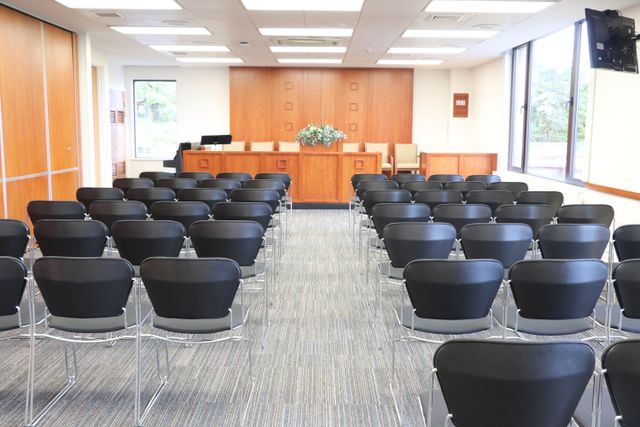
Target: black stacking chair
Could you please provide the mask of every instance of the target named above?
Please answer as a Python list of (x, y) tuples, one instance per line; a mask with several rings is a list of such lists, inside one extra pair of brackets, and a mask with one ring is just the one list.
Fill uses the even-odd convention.
[(456, 190), (442, 190), (435, 189), (431, 190), (422, 190), (415, 193), (413, 198), (416, 203), (420, 203), (428, 205), (432, 211), (437, 206), (441, 204), (462, 203), (463, 201), (463, 196), (461, 192)]
[(541, 227), (538, 234), (538, 244), (542, 257), (546, 259), (579, 259), (584, 258), (601, 259), (608, 245), (610, 236), (609, 228), (601, 224), (548, 224)]
[(31, 221), (35, 225), (40, 219), (84, 219), (86, 212), (84, 205), (82, 203), (75, 201), (40, 201), (30, 201), (27, 206), (27, 212)]
[(515, 198), (522, 192), (528, 191), (528, 184), (521, 182), (516, 182), (502, 181), (500, 182), (493, 182), (488, 185), (488, 190), (500, 190), (511, 191), (514, 195)]
[(495, 219), (497, 223), (523, 223), (529, 225), (532, 230), (534, 239), (537, 239), (538, 230), (544, 225), (551, 223), (553, 221), (554, 213), (553, 208), (547, 205), (533, 204), (518, 204), (516, 205), (502, 205), (497, 208), (495, 214)]
[(120, 188), (125, 194), (132, 188), (149, 188), (154, 187), (154, 181), (148, 178), (119, 178), (114, 180), (112, 184), (114, 188)]
[(524, 259), (531, 243), (532, 237), (532, 232), (530, 227), (525, 224), (503, 224), (492, 223), (488, 224), (469, 224), (462, 227), (460, 235), (462, 248), (466, 259), (494, 259), (499, 261), (505, 269), (508, 269), (516, 262)]
[(600, 425), (608, 427), (613, 420), (615, 426), (640, 426), (640, 407), (638, 403), (638, 396), (640, 389), (640, 365), (638, 361), (640, 357), (640, 340), (630, 340), (616, 343), (608, 347), (602, 355), (602, 367), (604, 371), (604, 376), (614, 406), (616, 419), (602, 419)]
[(219, 203), (215, 205), (212, 212), (215, 220), (234, 220), (253, 221), (259, 223), (262, 227), (265, 234), (272, 217), (272, 212), (270, 206), (263, 202), (228, 202), (226, 203)]
[(563, 203), (564, 197), (562, 193), (557, 191), (523, 191), (516, 195), (516, 200), (518, 204), (542, 204), (550, 206), (553, 210), (555, 216), (556, 212), (559, 210)]
[(510, 205), (514, 203), (515, 197), (512, 192), (505, 190), (471, 190), (465, 196), (466, 203), (479, 204), (484, 204), (490, 207), (492, 211), (492, 214), (495, 218), (495, 213), (498, 207), (505, 204)]
[(558, 223), (587, 224), (602, 224), (609, 228), (614, 220), (614, 209), (610, 205), (600, 204), (583, 204), (581, 205), (565, 205), (559, 208), (556, 215)]
[[(133, 282), (133, 268), (126, 260), (118, 258), (90, 258), (44, 257), (35, 261), (33, 275), (47, 308), (48, 315), (46, 319), (48, 327), (44, 333), (32, 332), (27, 396), (26, 425), (34, 425), (44, 417), (50, 409), (72, 389), (79, 377), (76, 359), (76, 344), (91, 343), (111, 343), (121, 339), (133, 339), (135, 335), (125, 335), (126, 330), (137, 326), (138, 300), (128, 304)], [(67, 384), (59, 393), (55, 395), (39, 414), (34, 413), (35, 380), (37, 363), (36, 356), (45, 344), (41, 341), (34, 346), (34, 340), (51, 339), (64, 342), (64, 346)], [(30, 298), (33, 302), (33, 287), (30, 288)], [(107, 334), (101, 338), (95, 334)], [(35, 326), (32, 321), (31, 327), (35, 332)], [(49, 356), (48, 364), (53, 362)]]
[(383, 174), (354, 174), (351, 178), (351, 182), (353, 190), (355, 191), (359, 183), (363, 181), (387, 181), (388, 177)]
[(110, 234), (113, 225), (116, 221), (123, 220), (145, 220), (147, 217), (147, 208), (142, 202), (127, 200), (129, 201), (97, 201), (91, 204), (89, 212), (91, 218), (105, 224)]
[(614, 231), (613, 236), (614, 245), (617, 257), (619, 261), (635, 258), (640, 258), (640, 225), (636, 224), (632, 224), (628, 225), (625, 225), (618, 228)]
[(471, 191), (477, 191), (486, 190), (487, 188), (485, 183), (480, 181), (465, 181), (461, 182), (456, 181), (445, 184), (444, 189), (455, 190), (462, 192), (463, 198), (466, 198), (467, 193)]
[(497, 175), (489, 174), (488, 175), (484, 174), (479, 174), (481, 175), (471, 175), (467, 176), (466, 181), (478, 181), (483, 182), (488, 186), (493, 183), (500, 182), (501, 182), (501, 177)]
[(168, 179), (175, 178), (175, 174), (170, 172), (158, 171), (147, 171), (145, 172), (141, 172), (139, 175), (140, 178), (145, 178), (150, 179), (155, 182), (154, 183), (161, 179)]
[(122, 220), (113, 224), (112, 232), (113, 238), (117, 245), (120, 256), (130, 262), (134, 267), (138, 267), (145, 259), (153, 257), (178, 257), (184, 242), (186, 232), (183, 225), (177, 221), (163, 220), (146, 221), (142, 220)]
[(130, 189), (127, 193), (127, 200), (132, 201), (137, 201), (143, 203), (150, 212), (152, 204), (158, 201), (172, 201), (176, 200), (176, 194), (171, 188), (159, 187), (154, 187), (152, 188), (136, 188)]
[(198, 182), (206, 180), (214, 179), (214, 177), (211, 173), (207, 172), (181, 172), (178, 176), (178, 178), (189, 178), (194, 180)]
[(222, 172), (224, 173), (219, 173), (216, 175), (216, 179), (230, 179), (239, 181), (242, 183), (249, 180), (253, 179), (252, 175), (248, 173), (236, 172)]
[(367, 191), (372, 190), (392, 190), (399, 189), (398, 183), (394, 181), (380, 180), (376, 180), (372, 181), (361, 181), (357, 183), (356, 190), (356, 195), (359, 201), (362, 202)]
[(396, 181), (401, 187), (403, 183), (414, 182), (426, 182), (427, 180), (424, 175), (408, 173), (404, 173), (400, 174), (396, 174), (391, 177), (391, 180)]
[(169, 188), (173, 190), (177, 194), (181, 190), (187, 188), (197, 188), (198, 184), (196, 180), (189, 178), (172, 178), (168, 179), (161, 179), (157, 181), (156, 186), (163, 188)]
[[(385, 175), (385, 179), (377, 179), (368, 181), (364, 180), (361, 180), (356, 183), (354, 203), (356, 208), (352, 211), (353, 215), (349, 217), (352, 221), (351, 225), (352, 237), (355, 241), (356, 233), (354, 227), (358, 224), (359, 230), (363, 227), (369, 227), (373, 225), (366, 214), (363, 205), (364, 197), (367, 191), (372, 190), (392, 190), (399, 189), (398, 182), (387, 180)], [(358, 214), (365, 215), (365, 218), (358, 217)]]
[(363, 201), (363, 206), (368, 217), (371, 217), (373, 213), (373, 207), (380, 203), (411, 203), (411, 195), (408, 190), (392, 189), (390, 190), (369, 190), (365, 193)]
[(278, 192), (274, 190), (261, 189), (257, 188), (243, 188), (235, 190), (231, 195), (229, 199), (233, 202), (263, 202), (270, 206), (273, 214), (277, 213), (280, 205), (280, 196)]
[(554, 260), (545, 259), (521, 261), (514, 264), (509, 271), (510, 288), (513, 294), (515, 308), (508, 305), (509, 298), (505, 298), (503, 316), (506, 311), (506, 325), (517, 333), (522, 332), (533, 335), (553, 336), (562, 335), (571, 335), (588, 331), (595, 327), (595, 308), (599, 297), (603, 290), (608, 277), (608, 270), (605, 263), (596, 259)]
[(198, 184), (200, 188), (216, 188), (225, 190), (228, 197), (235, 190), (242, 187), (242, 183), (240, 181), (231, 179), (214, 179), (201, 181)]
[[(621, 331), (625, 331), (640, 334), (640, 259), (627, 259), (616, 266), (612, 273), (613, 285), (618, 303), (614, 304), (610, 301), (611, 305), (611, 314), (610, 324), (612, 328), (616, 328)], [(604, 316), (600, 313), (599, 320)]]
[(76, 194), (76, 199), (84, 205), (86, 210), (88, 211), (92, 202), (99, 200), (124, 200), (125, 193), (120, 188), (98, 187), (82, 187), (77, 189)]
[[(525, 343), (521, 342), (457, 340), (444, 343), (435, 353), (431, 387), (428, 393), (421, 395), (420, 399), (426, 424), (433, 426), (449, 425), (448, 420), (454, 422), (456, 427), (476, 427), (481, 426), (504, 427), (564, 427), (571, 424), (573, 414), (595, 368), (595, 353), (586, 343), (566, 342)], [(436, 375), (440, 388), (436, 390)]]
[[(29, 318), (29, 312), (23, 313), (21, 312), (28, 307), (24, 307), (22, 303), (28, 275), (27, 270), (23, 262), (15, 257), (7, 256), (0, 256), (0, 333), (10, 331), (19, 330), (27, 326), (27, 321), (24, 321)], [(1, 341), (10, 337), (0, 337)]]
[(433, 209), (432, 214), (434, 222), (444, 222), (452, 224), (456, 228), (458, 239), (462, 229), (466, 224), (481, 223), (490, 223), (492, 215), (490, 207), (482, 204), (440, 204)]
[(464, 177), (462, 175), (454, 174), (433, 174), (428, 177), (428, 181), (436, 181), (441, 183), (443, 187), (448, 183), (451, 182), (460, 182), (464, 181)]
[(177, 197), (179, 201), (200, 201), (206, 203), (212, 211), (215, 204), (227, 201), (227, 193), (223, 189), (211, 188), (189, 188), (180, 190)]
[(404, 189), (410, 191), (413, 197), (418, 192), (424, 190), (438, 190), (442, 189), (442, 185), (436, 181), (411, 181), (407, 182), (403, 182), (399, 188)]
[(89, 257), (94, 258), (102, 256), (107, 242), (108, 229), (102, 222), (94, 220), (54, 220), (44, 219), (37, 222), (34, 228), (34, 236), (39, 246), (43, 256), (84, 257)]
[(286, 194), (285, 199), (285, 207), (288, 207), (288, 209), (293, 209), (293, 201), (291, 192), (290, 187), (292, 183), (292, 179), (290, 175), (286, 173), (257, 173), (254, 179), (259, 180), (259, 179), (272, 180), (277, 180), (283, 182), (285, 185)]
[(197, 201), (180, 201), (170, 202), (160, 201), (152, 204), (151, 217), (155, 220), (170, 220), (179, 222), (184, 226), (187, 237), (189, 237), (189, 228), (195, 221), (206, 220), (210, 218), (210, 211), (209, 206), (205, 203)]
[(247, 188), (255, 189), (259, 189), (276, 191), (279, 195), (281, 199), (284, 199), (286, 192), (286, 186), (283, 181), (278, 180), (268, 179), (251, 179), (253, 180), (248, 180), (243, 183), (243, 189), (249, 189)]
[(29, 227), (22, 221), (10, 219), (0, 219), (0, 256), (22, 259), (23, 258), (29, 242), (30, 236)]
[[(244, 405), (248, 405), (253, 386), (251, 343), (244, 330), (248, 315), (248, 308), (244, 306), (244, 288), (242, 284), (240, 268), (236, 262), (229, 259), (219, 258), (189, 259), (163, 258), (152, 258), (144, 261), (141, 267), (141, 275), (154, 311), (152, 327), (165, 333), (142, 334), (143, 337), (153, 338), (156, 343), (164, 342), (166, 358), (162, 358), (166, 364), (163, 374), (157, 359), (160, 384), (153, 398), (146, 404), (141, 403), (141, 374), (146, 371), (139, 365), (144, 359), (140, 355), (141, 347), (137, 347), (136, 416), (136, 425), (142, 425), (157, 397), (168, 381), (170, 372), (167, 343), (192, 344), (208, 344), (231, 341), (247, 344), (243, 352), (248, 358), (249, 369), (234, 369), (235, 372), (247, 373), (251, 384), (250, 390), (245, 396), (237, 397)], [(233, 304), (239, 288), (240, 304)]]

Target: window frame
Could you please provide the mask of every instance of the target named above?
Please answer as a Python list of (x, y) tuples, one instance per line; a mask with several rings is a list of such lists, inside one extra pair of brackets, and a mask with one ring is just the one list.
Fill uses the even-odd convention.
[[(132, 110), (133, 132), (133, 147), (132, 160), (151, 161), (168, 160), (169, 158), (155, 156), (143, 157), (138, 156), (137, 151), (137, 147), (138, 143), (137, 138), (137, 119), (136, 96), (136, 82), (173, 82), (176, 86), (176, 116), (177, 114), (177, 86), (178, 84), (177, 79), (132, 79)], [(180, 144), (177, 140), (175, 144)], [(177, 118), (176, 120), (176, 128), (177, 126)]]
[[(512, 48), (511, 67), (511, 87), (510, 108), (509, 141), (508, 169), (515, 172), (525, 173), (526, 162), (527, 158), (527, 148), (528, 144), (524, 142), (528, 140), (529, 115), (530, 81), (531, 61), (531, 41)], [(517, 58), (516, 51), (524, 47), (526, 51), (525, 79), (524, 104), (522, 107), (515, 106), (515, 100), (516, 96), (515, 92), (516, 86), (516, 64)], [(520, 167), (513, 165), (513, 152), (515, 141), (515, 120), (516, 112), (518, 108), (524, 108), (523, 130), (522, 134), (523, 140), (519, 142), (522, 146)]]

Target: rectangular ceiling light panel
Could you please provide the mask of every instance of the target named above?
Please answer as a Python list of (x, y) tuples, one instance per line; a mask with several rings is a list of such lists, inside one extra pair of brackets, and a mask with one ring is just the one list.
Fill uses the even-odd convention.
[(434, 54), (449, 55), (458, 54), (466, 50), (465, 48), (451, 47), (395, 47), (389, 49), (386, 53), (393, 54)]
[(109, 28), (124, 34), (137, 35), (212, 35), (205, 27), (133, 27), (113, 26)]
[(241, 0), (247, 10), (274, 11), (360, 11), (364, 0)]
[(295, 59), (289, 58), (285, 59), (280, 57), (278, 60), (279, 63), (288, 64), (341, 64), (343, 59), (327, 59), (311, 58), (313, 59), (307, 58)]
[(243, 60), (239, 58), (177, 58), (177, 61), (185, 63), (243, 63)]
[(351, 37), (353, 31), (352, 29), (338, 28), (259, 28), (260, 33), (264, 36), (282, 36), (289, 37), (287, 36), (298, 37)]
[(345, 47), (302, 47), (280, 46), (271, 46), (270, 50), (275, 53), (342, 53), (346, 52), (347, 48)]
[(442, 38), (465, 39), (484, 39), (492, 37), (499, 33), (498, 31), (493, 31), (479, 30), (475, 31), (471, 30), (422, 30), (416, 29), (412, 30), (406, 30), (402, 37), (407, 38)]
[(151, 48), (159, 51), (178, 52), (227, 52), (231, 51), (225, 46), (205, 45), (150, 45)]
[(377, 65), (439, 65), (443, 63), (443, 60), (428, 59), (416, 60), (401, 60), (385, 59), (381, 59), (377, 61)]
[(425, 12), (438, 13), (497, 13), (520, 14), (532, 14), (540, 11), (553, 4), (553, 2), (543, 1), (489, 1), (445, 0), (434, 0), (425, 8)]
[(54, 0), (57, 2), (69, 8), (80, 9), (119, 10), (131, 9), (132, 10), (179, 10), (183, 8), (173, 0)]

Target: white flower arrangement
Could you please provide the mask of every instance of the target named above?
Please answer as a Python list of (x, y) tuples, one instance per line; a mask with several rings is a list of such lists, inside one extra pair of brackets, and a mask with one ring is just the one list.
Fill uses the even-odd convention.
[(328, 124), (322, 125), (316, 125), (310, 124), (300, 130), (296, 136), (296, 139), (300, 144), (309, 146), (322, 145), (329, 147), (335, 142), (342, 139), (347, 139), (347, 135), (341, 131)]

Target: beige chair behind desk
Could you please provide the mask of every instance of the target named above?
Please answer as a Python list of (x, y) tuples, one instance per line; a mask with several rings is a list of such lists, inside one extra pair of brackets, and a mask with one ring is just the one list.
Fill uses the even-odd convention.
[(389, 153), (389, 143), (371, 143), (365, 142), (365, 152), (377, 152), (381, 153), (382, 171), (386, 171), (393, 172), (393, 158), (390, 158)]
[(401, 144), (399, 143), (394, 145), (395, 155), (395, 173), (408, 171), (410, 172), (419, 171), (418, 150), (418, 146), (414, 144)]
[(245, 141), (232, 141), (231, 143), (226, 145), (222, 145), (222, 151), (229, 152), (244, 152), (245, 150)]
[(300, 152), (300, 144), (297, 142), (291, 142), (279, 141), (278, 144), (278, 151), (281, 152)]
[(255, 152), (270, 152), (274, 151), (274, 142), (272, 141), (267, 141), (265, 142), (252, 142), (250, 147), (250, 151)]
[(360, 152), (360, 143), (343, 143), (342, 146), (342, 152), (352, 153), (355, 152)]

